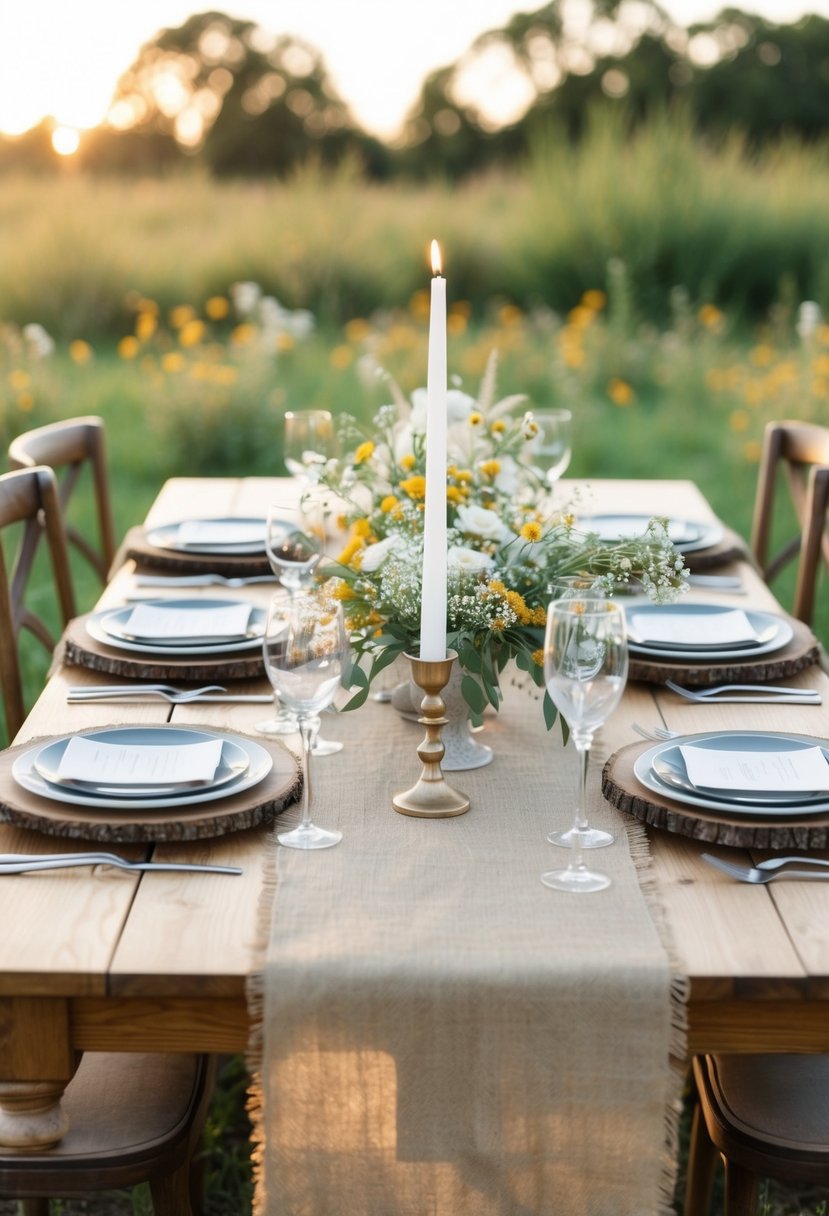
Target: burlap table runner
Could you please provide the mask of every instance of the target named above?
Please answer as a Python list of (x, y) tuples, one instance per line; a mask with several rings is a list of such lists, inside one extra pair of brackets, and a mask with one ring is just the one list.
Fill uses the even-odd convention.
[(460, 818), (432, 821), (403, 817), (391, 810), (392, 795), (410, 786), (420, 769), (415, 750), (423, 728), (402, 720), (390, 706), (371, 704), (326, 724), (325, 734), (345, 740), (344, 751), (313, 765), (315, 820), (345, 832), (340, 846), (310, 855), (279, 848), (264, 971), (250, 986), (261, 1035), (252, 1044), (252, 1061), (262, 1067), (257, 1129), (261, 1157), (254, 1210), (273, 1216), (648, 1216), (672, 1211), (676, 1120), (681, 1082), (668, 1057), (683, 1053), (682, 980), (676, 973), (654, 895), (643, 828), (602, 801), (598, 788), (603, 749), (598, 739), (591, 775), (593, 821), (618, 833), (618, 844), (592, 855), (612, 877), (612, 887), (599, 894), (578, 896), (551, 891), (539, 882), (540, 873), (566, 858), (545, 840), (548, 830), (571, 822), (576, 770), (574, 750), (562, 748), (558, 726), (547, 735), (538, 703), (526, 691), (509, 689), (505, 707), (485, 732), (496, 758), (486, 769), (450, 774), (450, 783), (471, 796), (472, 809)]

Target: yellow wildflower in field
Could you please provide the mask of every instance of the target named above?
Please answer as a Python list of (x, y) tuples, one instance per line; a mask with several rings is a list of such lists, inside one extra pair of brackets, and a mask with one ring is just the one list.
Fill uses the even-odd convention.
[(195, 318), (195, 309), (190, 305), (178, 305), (173, 308), (170, 313), (170, 323), (174, 329), (180, 329), (186, 325)]
[(365, 341), (370, 335), (372, 331), (371, 326), (367, 320), (363, 318), (353, 318), (345, 324), (345, 335), (348, 341), (355, 343), (359, 343)]
[(761, 367), (767, 367), (773, 363), (775, 356), (775, 352), (773, 347), (765, 343), (761, 343), (754, 347), (750, 353), (749, 357), (750, 361), (754, 366)]
[(811, 393), (812, 397), (825, 398), (829, 395), (829, 379), (820, 377), (813, 379), (811, 386)]
[(180, 327), (179, 332), (179, 341), (181, 345), (186, 348), (191, 348), (200, 344), (205, 335), (205, 327), (204, 322), (196, 318), (189, 320)]
[(449, 337), (461, 337), (466, 333), (468, 326), (468, 322), (466, 317), (456, 312), (451, 312), (447, 318), (447, 332)]
[(31, 412), (34, 406), (35, 400), (34, 396), (30, 391), (26, 390), (18, 394), (17, 401), (17, 406), (19, 410), (25, 413)]
[(760, 441), (753, 439), (746, 442), (743, 447), (743, 453), (746, 460), (752, 463), (758, 463), (761, 455), (761, 445)]
[(147, 341), (153, 336), (156, 331), (158, 322), (156, 312), (152, 312), (142, 311), (137, 315), (135, 325), (135, 332), (136, 336), (139, 341)]
[(275, 342), (276, 349), (281, 352), (287, 352), (293, 350), (296, 345), (296, 339), (292, 334), (285, 331), (281, 331), (276, 335)]
[(81, 365), (89, 362), (93, 354), (92, 346), (87, 342), (81, 339), (76, 339), (71, 342), (68, 349), (70, 357), (74, 362)]
[(371, 440), (361, 443), (357, 448), (354, 457), (354, 463), (358, 465), (363, 463), (370, 459), (375, 449), (375, 445)]
[(30, 376), (28, 372), (22, 369), (13, 369), (8, 376), (8, 381), (11, 387), (16, 391), (22, 391), (28, 388), (31, 382)]
[(530, 543), (536, 543), (541, 539), (543, 532), (541, 525), (537, 521), (533, 520), (525, 523), (520, 530), (520, 536), (526, 541)]
[(226, 364), (222, 364), (214, 368), (214, 377), (216, 382), (224, 386), (228, 386), (237, 382), (239, 373), (237, 368), (231, 365)]
[(250, 345), (256, 337), (256, 331), (253, 325), (243, 322), (235, 327), (232, 331), (230, 336), (230, 340), (233, 345), (239, 347)]
[(703, 327), (713, 331), (718, 330), (722, 327), (724, 320), (724, 315), (718, 307), (710, 303), (702, 305), (699, 309), (697, 315), (700, 323)]
[(208, 299), (205, 304), (205, 313), (210, 320), (216, 321), (225, 319), (229, 314), (230, 306), (229, 300), (223, 296), (213, 296)]
[(567, 316), (567, 320), (568, 324), (578, 330), (586, 328), (594, 322), (595, 318), (595, 311), (591, 308), (581, 304), (570, 310)]
[(398, 483), (400, 487), (409, 498), (413, 500), (420, 500), (425, 498), (425, 478), (421, 475), (414, 475)]
[(181, 372), (185, 366), (185, 361), (183, 355), (177, 351), (173, 351), (165, 354), (161, 361), (162, 368), (166, 372), (175, 374)]
[(420, 289), (411, 296), (409, 302), (409, 311), (412, 316), (420, 320), (424, 320), (428, 319), (430, 312), (430, 292), (426, 289)]
[(632, 387), (628, 382), (618, 378), (614, 378), (608, 383), (607, 390), (608, 396), (613, 403), (620, 407), (627, 407), (634, 401), (634, 391)]
[(597, 289), (589, 289), (583, 293), (580, 302), (582, 306), (596, 312), (602, 311), (605, 307), (607, 302), (607, 297), (604, 291)]
[(751, 422), (751, 416), (748, 411), (741, 409), (736, 409), (730, 414), (729, 421), (730, 429), (736, 433), (746, 432)]
[(501, 462), (497, 459), (491, 458), (481, 462), (478, 467), (481, 474), (486, 477), (495, 477), (501, 472)]
[(506, 328), (511, 328), (519, 326), (523, 323), (524, 315), (522, 310), (514, 304), (505, 304), (498, 310), (497, 317), (499, 324)]
[(340, 344), (332, 348), (329, 357), (329, 362), (332, 368), (339, 371), (347, 369), (353, 362), (354, 355), (351, 347), (344, 344)]
[(811, 369), (814, 374), (820, 376), (824, 376), (829, 375), (829, 355), (821, 355), (813, 359), (811, 365)]
[(117, 354), (123, 359), (130, 360), (135, 358), (139, 354), (140, 346), (138, 339), (130, 334), (120, 339), (117, 345)]

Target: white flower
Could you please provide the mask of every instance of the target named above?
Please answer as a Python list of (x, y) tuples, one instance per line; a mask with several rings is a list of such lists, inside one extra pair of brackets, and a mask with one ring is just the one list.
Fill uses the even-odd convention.
[(516, 494), (520, 486), (519, 467), (514, 458), (510, 456), (500, 456), (501, 469), (494, 479), (495, 488), (501, 492), (512, 497)]
[(23, 336), (30, 349), (30, 354), (36, 358), (46, 358), (54, 352), (55, 342), (40, 323), (29, 323), (23, 327)]
[(475, 574), (491, 568), (493, 564), (493, 558), (489, 555), (477, 550), (462, 546), (453, 546), (448, 549), (447, 556), (447, 570)]
[[(478, 409), (477, 403), (473, 397), (457, 389), (449, 389), (446, 396), (447, 416), (447, 424), (450, 426), (456, 423), (466, 422), (473, 411)], [(411, 395), (412, 408), (411, 419), (411, 425), (414, 431), (424, 432), (426, 428), (428, 397), (427, 389), (421, 387), (414, 390)]]
[(803, 301), (799, 307), (796, 328), (799, 336), (804, 341), (813, 335), (821, 323), (822, 317), (820, 306), (814, 301)]
[(508, 540), (513, 535), (494, 511), (471, 504), (463, 504), (457, 508), (457, 527), (463, 532), (483, 539), (501, 542)]
[(401, 538), (393, 534), (367, 547), (361, 551), (361, 557), (360, 568), (361, 572), (370, 573), (375, 571), (395, 549), (399, 548)]
[(235, 309), (240, 315), (244, 316), (253, 312), (262, 295), (261, 287), (255, 282), (246, 281), (233, 284), (230, 291)]

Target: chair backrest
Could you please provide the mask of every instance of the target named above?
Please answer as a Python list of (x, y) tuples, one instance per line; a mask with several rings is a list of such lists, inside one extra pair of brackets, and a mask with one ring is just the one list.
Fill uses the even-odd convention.
[[(829, 568), (829, 538), (826, 533), (827, 510), (829, 506), (829, 428), (788, 420), (769, 423), (765, 430), (755, 503), (751, 547), (764, 579), (769, 583), (790, 560), (798, 558), (793, 615), (807, 623), (812, 619), (821, 556)], [(781, 469), (788, 485), (797, 520), (798, 533), (770, 557), (776, 483)]]
[[(69, 543), (82, 553), (97, 573), (102, 583), (106, 583), (115, 555), (115, 533), (106, 461), (104, 424), (101, 418), (90, 416), (71, 419), (43, 426), (17, 436), (10, 445), (8, 452), (9, 467), (13, 469), (47, 465), (57, 473), (59, 498), (64, 515), (66, 535)], [(98, 544), (94, 545), (66, 520), (67, 507), (79, 478), (86, 467), (90, 468), (98, 528)]]
[(45, 534), (62, 628), (76, 614), (62, 514), (55, 475), (49, 467), (37, 466), (0, 475), (0, 532), (14, 524), (23, 524), (15, 558), (9, 570), (4, 547), (0, 542), (0, 681), (9, 739), (17, 733), (25, 717), (19, 646), (20, 632), (25, 629), (39, 639), (50, 653), (54, 648), (57, 640), (48, 625), (28, 608), (24, 601), (32, 565), (30, 555)]

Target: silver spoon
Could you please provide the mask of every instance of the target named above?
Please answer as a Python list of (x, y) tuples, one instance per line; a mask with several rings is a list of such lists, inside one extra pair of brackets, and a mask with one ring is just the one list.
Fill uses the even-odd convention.
[(169, 863), (146, 861), (131, 862), (112, 854), (93, 854), (85, 853), (33, 857), (27, 856), (4, 855), (15, 860), (0, 860), (0, 874), (13, 874), (52, 869), (94, 865), (108, 865), (125, 870), (139, 871), (196, 872), (217, 873), (239, 875), (243, 872), (240, 867), (233, 867), (187, 863)]

